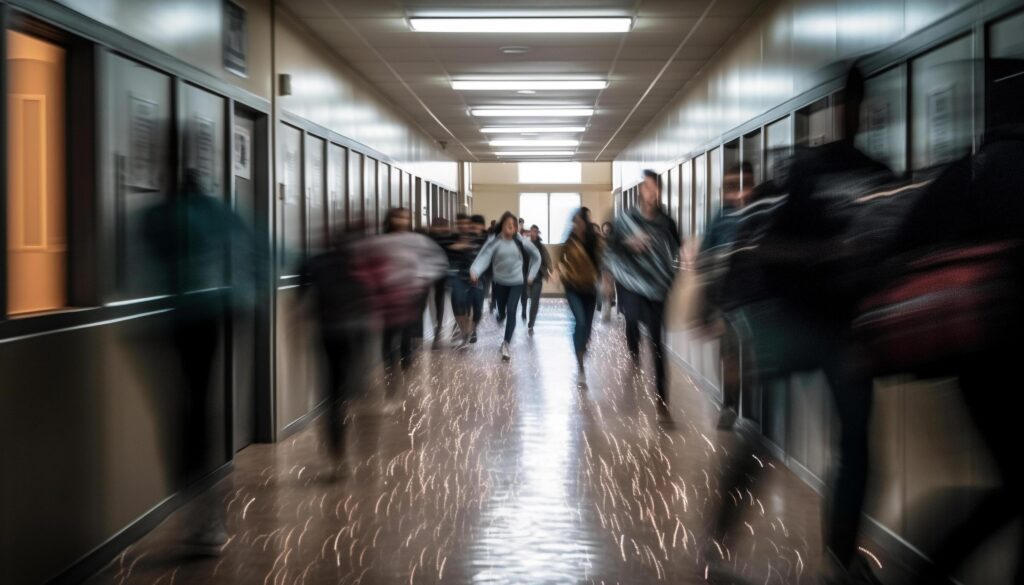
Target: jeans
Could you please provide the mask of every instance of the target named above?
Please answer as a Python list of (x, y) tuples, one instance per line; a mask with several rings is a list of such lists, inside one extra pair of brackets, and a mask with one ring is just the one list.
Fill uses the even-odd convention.
[(469, 306), (472, 312), (472, 318), (474, 325), (479, 324), (482, 317), (483, 312), (485, 289), (479, 282), (478, 284), (469, 288)]
[(498, 320), (505, 319), (505, 333), (504, 338), (505, 342), (510, 342), (514, 333), (516, 322), (517, 307), (523, 293), (524, 285), (521, 284), (509, 286), (503, 285), (496, 282), (493, 284), (494, 296), (498, 311)]
[(458, 276), (451, 276), (448, 280), (451, 293), (451, 303), (454, 316), (459, 317), (467, 315), (470, 309), (470, 294), (469, 290), (472, 285), (466, 280), (464, 280)]
[(634, 360), (639, 360), (640, 350), (640, 323), (644, 324), (651, 339), (657, 392), (661, 401), (667, 404), (667, 375), (665, 361), (665, 350), (663, 338), (665, 307), (664, 302), (649, 299), (620, 286), (618, 295), (626, 321), (626, 330), (627, 346)]
[(357, 336), (350, 332), (323, 332), (323, 340), (328, 371), (327, 382), (327, 393), (329, 408), (327, 416), (327, 436), (329, 448), (333, 456), (338, 457), (344, 455), (344, 441), (345, 401), (356, 389), (358, 375), (361, 370), (356, 363), (355, 349)]
[(575, 322), (573, 334), (574, 349), (578, 357), (586, 351), (591, 334), (593, 321), (598, 297), (593, 293), (585, 293), (566, 287), (565, 291), (567, 300)]
[[(534, 326), (539, 309), (540, 301), (543, 285), (543, 281), (539, 276), (530, 287), (526, 287), (523, 303), (522, 314), (525, 319), (529, 314), (528, 327)], [(529, 313), (526, 309), (529, 300)]]
[(434, 284), (434, 296), (435, 338), (438, 338), (444, 321), (444, 314), (447, 277), (443, 277)]

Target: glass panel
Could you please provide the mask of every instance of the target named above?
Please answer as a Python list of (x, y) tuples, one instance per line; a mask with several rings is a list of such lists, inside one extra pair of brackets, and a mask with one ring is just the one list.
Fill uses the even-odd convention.
[(518, 166), (518, 179), (520, 183), (582, 183), (582, 164), (578, 162), (520, 162)]
[(796, 145), (806, 147), (816, 147), (831, 141), (833, 136), (832, 121), (832, 112), (829, 106), (829, 98), (825, 97), (798, 111), (795, 116), (796, 130)]
[(670, 217), (679, 224), (680, 222), (679, 216), (680, 212), (680, 178), (679, 167), (677, 166), (670, 169), (669, 176), (669, 199), (668, 212)]
[(682, 236), (686, 238), (692, 235), (693, 227), (694, 196), (693, 179), (693, 160), (688, 160), (681, 165), (681, 193), (680, 228)]
[(970, 152), (973, 140), (973, 85), (972, 38), (968, 36), (932, 51), (911, 62), (911, 111), (913, 115), (911, 123), (912, 165), (913, 170), (923, 169), (950, 162)]
[(760, 130), (756, 131), (743, 137), (742, 158), (742, 162), (750, 164), (752, 171), (752, 185), (743, 185), (744, 188), (753, 187), (760, 184), (763, 180), (762, 148), (761, 141), (762, 136)]
[(767, 150), (766, 157), (766, 180), (773, 180), (776, 176), (776, 171), (781, 157), (788, 156), (791, 151), (792, 145), (792, 137), (791, 118), (788, 116), (768, 125), (766, 129), (765, 146)]
[(988, 81), (986, 123), (990, 127), (1003, 125), (1024, 123), (1024, 108), (1020, 108), (1024, 100), (1024, 37), (1021, 33), (1024, 28), (1024, 11), (994, 24), (989, 28), (989, 58), (986, 62), (985, 69)]
[(723, 154), (722, 148), (714, 148), (709, 154), (708, 182), (709, 192), (709, 206), (707, 214), (708, 220), (713, 217), (721, 210), (722, 204), (722, 184), (723, 162), (722, 158)]
[(346, 221), (346, 206), (345, 196), (347, 164), (345, 157), (345, 148), (332, 143), (329, 147), (328, 166), (328, 189), (329, 223), (331, 231), (341, 229)]
[(861, 121), (856, 143), (861, 150), (873, 158), (888, 165), (895, 173), (901, 173), (906, 170), (906, 140), (905, 83), (904, 68), (900, 66), (865, 80), (865, 99), (861, 109)]
[(378, 216), (377, 167), (377, 161), (369, 157), (364, 157), (364, 210), (369, 232), (374, 233), (379, 232), (381, 223)]
[(348, 150), (348, 220), (350, 224), (357, 222), (365, 222), (366, 220), (364, 213), (363, 198), (363, 155), (353, 150)]
[(549, 207), (549, 227), (546, 238), (547, 243), (560, 244), (565, 242), (571, 227), (570, 222), (573, 215), (581, 206), (581, 195), (577, 193), (551, 193)]
[(303, 231), (303, 200), (301, 188), (302, 160), (301, 154), (302, 142), (302, 132), (298, 129), (282, 123), (281, 130), (281, 142), (283, 151), (281, 175), (281, 183), (283, 187), (283, 199), (280, 203), (279, 219), (281, 248), (279, 256), (281, 275), (295, 275), (304, 250)]
[(7, 31), (8, 101), (8, 226), (8, 311), (12, 315), (60, 308), (67, 304), (67, 265), (65, 167), (65, 110), (64, 106), (65, 51), (57, 46), (28, 35)]
[(660, 201), (663, 210), (667, 210), (669, 203), (669, 174), (667, 171), (659, 175), (660, 182), (661, 186)]
[(527, 226), (535, 224), (539, 226), (544, 233), (545, 239), (548, 235), (548, 197), (547, 193), (521, 193), (519, 199), (519, 217), (522, 218)]
[(396, 168), (392, 168), (390, 174), (391, 178), (390, 201), (392, 206), (399, 207), (408, 207), (403, 203), (402, 188), (402, 171)]
[(378, 185), (380, 206), (381, 210), (380, 217), (382, 222), (388, 209), (394, 205), (392, 201), (392, 195), (390, 191), (391, 185), (391, 168), (389, 164), (381, 162), (378, 165)]
[(692, 236), (701, 237), (704, 233), (708, 208), (707, 201), (707, 158), (706, 154), (702, 154), (694, 159), (694, 223)]
[(311, 254), (319, 253), (327, 247), (327, 210), (325, 198), (326, 192), (324, 183), (325, 179), (324, 157), (326, 144), (324, 140), (316, 137), (307, 135), (306, 150), (306, 192), (308, 200), (308, 247)]

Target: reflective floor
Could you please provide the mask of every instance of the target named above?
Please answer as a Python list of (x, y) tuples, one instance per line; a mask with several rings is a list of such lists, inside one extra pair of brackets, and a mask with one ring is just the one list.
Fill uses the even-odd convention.
[[(718, 558), (753, 583), (813, 583), (820, 553), (820, 498), (780, 464), (761, 454), (756, 457), (767, 469), (753, 489), (724, 494), (717, 489), (722, 466), (737, 437), (714, 429), (717, 410), (680, 368), (673, 368), (672, 424), (658, 424), (649, 365), (635, 371), (626, 354), (622, 320), (596, 324), (589, 359), (588, 389), (578, 388), (570, 337), (572, 321), (564, 302), (545, 299), (533, 337), (522, 326), (517, 329), (511, 364), (499, 361), (500, 332), (492, 316), (485, 319), (479, 343), (468, 350), (422, 351), (403, 384), (403, 409), (387, 415), (376, 400), (363, 399), (353, 407), (349, 432), (350, 475), (331, 480), (320, 421), (279, 444), (251, 446), (237, 455), (235, 472), (123, 553), (91, 582), (169, 585), (173, 583), (386, 583), (704, 583), (708, 559)], [(230, 539), (219, 558), (192, 557), (181, 539), (190, 511), (204, 505), (224, 507)], [(706, 539), (713, 511), (723, 501), (744, 508), (745, 522), (721, 544)]]

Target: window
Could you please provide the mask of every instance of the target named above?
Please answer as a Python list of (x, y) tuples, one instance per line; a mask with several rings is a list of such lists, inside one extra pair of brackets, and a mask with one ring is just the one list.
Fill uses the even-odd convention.
[(871, 157), (886, 164), (896, 173), (903, 173), (906, 168), (906, 114), (905, 102), (906, 86), (904, 65), (902, 65), (865, 80), (865, 97), (861, 109), (861, 120), (856, 142), (858, 147)]
[(552, 184), (557, 183), (577, 184), (582, 183), (582, 164), (578, 162), (520, 162), (518, 166), (518, 179), (520, 183)]
[(67, 305), (67, 248), (65, 174), (65, 116), (64, 112), (65, 76), (65, 51), (58, 46), (28, 35), (8, 30), (8, 145), (8, 235), (7, 312), (12, 315), (57, 309)]
[(575, 211), (581, 207), (581, 197), (579, 193), (520, 193), (519, 215), (524, 221), (526, 226), (536, 225), (540, 228), (542, 236), (546, 243), (553, 244), (560, 244), (565, 242), (569, 231), (569, 223)]
[(920, 170), (951, 162), (970, 152), (973, 139), (973, 85), (974, 81), (972, 37), (967, 36), (930, 52), (911, 62), (911, 147), (913, 170)]

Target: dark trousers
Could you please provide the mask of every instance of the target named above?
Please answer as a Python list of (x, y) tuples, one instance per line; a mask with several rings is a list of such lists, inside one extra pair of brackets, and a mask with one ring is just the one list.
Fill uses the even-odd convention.
[(207, 470), (212, 443), (211, 433), (208, 422), (211, 375), (219, 337), (219, 323), (215, 306), (183, 306), (176, 310), (175, 342), (182, 368), (186, 389), (183, 402), (183, 444), (179, 469), (183, 486), (187, 490), (203, 477)]
[(469, 303), (472, 314), (472, 320), (474, 324), (479, 324), (482, 317), (483, 312), (485, 289), (479, 282), (477, 285), (471, 287), (469, 291)]
[(354, 381), (360, 370), (355, 359), (355, 336), (347, 332), (324, 332), (323, 339), (328, 372), (327, 385), (328, 412), (327, 417), (327, 439), (329, 448), (334, 458), (344, 455), (344, 428), (346, 400), (354, 392)]
[(566, 297), (575, 322), (573, 334), (574, 349), (578, 357), (586, 351), (590, 339), (597, 300), (597, 295), (593, 293), (585, 293), (566, 287)]
[(533, 327), (539, 310), (541, 294), (542, 294), (543, 282), (542, 278), (538, 277), (529, 287), (525, 287), (523, 300), (522, 315), (524, 319), (529, 315), (528, 327)]
[(435, 338), (439, 337), (440, 332), (444, 321), (444, 314), (446, 291), (447, 277), (443, 277), (434, 284), (434, 296), (436, 323), (435, 326)]
[(744, 324), (742, 320), (738, 315), (726, 314), (723, 318), (725, 330), (720, 340), (720, 351), (723, 373), (722, 387), (723, 395), (723, 407), (739, 411), (742, 387), (750, 389), (755, 382), (753, 375), (755, 371), (754, 362), (750, 348), (749, 339), (745, 339)]
[(652, 342), (652, 351), (655, 370), (656, 390), (661, 401), (667, 404), (668, 395), (667, 378), (663, 337), (665, 311), (663, 301), (657, 301), (649, 299), (620, 286), (618, 296), (623, 307), (623, 311), (626, 321), (626, 330), (627, 346), (634, 360), (639, 360), (640, 352), (640, 333), (639, 324), (644, 323)]
[(412, 336), (415, 327), (422, 326), (421, 321), (416, 323), (386, 327), (383, 333), (383, 343), (382, 352), (385, 368), (393, 368), (398, 362), (403, 370), (408, 368), (412, 353)]
[(510, 342), (515, 331), (517, 307), (523, 292), (524, 286), (523, 284), (508, 286), (499, 284), (495, 282), (493, 285), (494, 295), (498, 312), (498, 320), (505, 320), (505, 333), (504, 338), (505, 342)]

